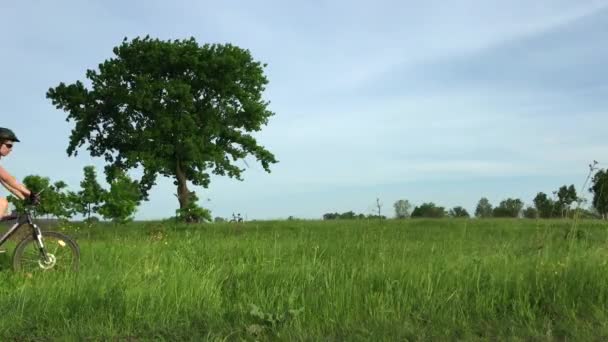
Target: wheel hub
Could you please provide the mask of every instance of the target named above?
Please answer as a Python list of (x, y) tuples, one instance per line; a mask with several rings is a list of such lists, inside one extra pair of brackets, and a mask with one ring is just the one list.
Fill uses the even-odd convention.
[(54, 267), (56, 263), (56, 258), (53, 254), (49, 253), (47, 253), (47, 260), (40, 260), (38, 261), (39, 265), (41, 268), (46, 270)]

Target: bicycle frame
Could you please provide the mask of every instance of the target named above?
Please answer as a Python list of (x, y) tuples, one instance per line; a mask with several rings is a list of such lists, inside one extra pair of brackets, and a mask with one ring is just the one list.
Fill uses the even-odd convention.
[(25, 214), (20, 214), (7, 216), (0, 219), (0, 222), (13, 220), (17, 218), (17, 222), (5, 233), (0, 237), (0, 246), (4, 244), (20, 227), (27, 224), (32, 228), (32, 233), (38, 243), (38, 247), (42, 256), (44, 257), (44, 260), (49, 260), (42, 240), (42, 236), (41, 229), (33, 222), (29, 208), (28, 210), (27, 208)]

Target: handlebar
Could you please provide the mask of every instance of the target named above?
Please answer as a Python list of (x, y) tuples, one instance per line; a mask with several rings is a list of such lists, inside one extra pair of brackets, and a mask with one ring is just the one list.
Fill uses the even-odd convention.
[[(35, 206), (39, 204), (40, 203), (33, 203), (30, 201), (32, 192), (29, 197), (28, 197), (23, 201), (27, 202), (24, 204), (27, 206)], [(36, 193), (33, 193), (35, 197), (39, 200), (40, 198), (40, 194), (46, 190), (46, 188), (45, 188), (40, 191)]]
[[(33, 203), (27, 200), (29, 199), (27, 198), (23, 200), (25, 204), (23, 208), (25, 212), (26, 213), (22, 213), (14, 212), (8, 215), (1, 217), (0, 218), (0, 222), (13, 220), (15, 219), (19, 219), (23, 214), (27, 215), (31, 215), (31, 212), (33, 208), (39, 205), (39, 203)], [(38, 196), (43, 192), (46, 190), (46, 189), (47, 188), (43, 189), (37, 193), (34, 193)]]

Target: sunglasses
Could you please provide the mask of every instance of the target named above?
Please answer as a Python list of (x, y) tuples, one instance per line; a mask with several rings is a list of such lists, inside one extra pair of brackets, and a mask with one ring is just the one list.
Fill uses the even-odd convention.
[(10, 149), (12, 149), (13, 145), (14, 144), (3, 144), (6, 146)]

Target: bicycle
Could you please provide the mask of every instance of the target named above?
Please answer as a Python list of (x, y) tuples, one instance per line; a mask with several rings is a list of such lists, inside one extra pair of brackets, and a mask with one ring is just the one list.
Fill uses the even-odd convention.
[(80, 259), (80, 252), (78, 244), (70, 237), (62, 233), (51, 231), (44, 231), (36, 224), (32, 218), (32, 210), (35, 205), (30, 203), (26, 205), (23, 213), (13, 214), (0, 218), (0, 222), (6, 221), (17, 220), (17, 222), (5, 233), (0, 238), (0, 247), (21, 227), (27, 224), (31, 229), (31, 233), (24, 237), (16, 246), (13, 255), (13, 269), (18, 272), (21, 271), (31, 273), (38, 271), (47, 271), (51, 270), (66, 271), (78, 271)]

